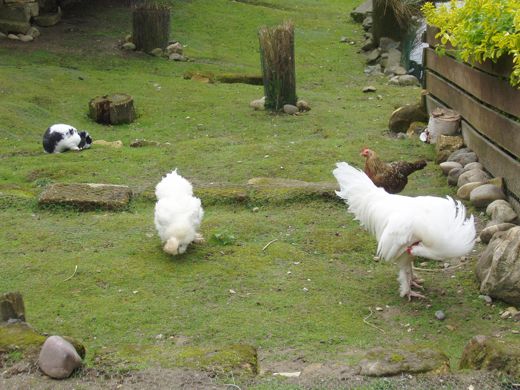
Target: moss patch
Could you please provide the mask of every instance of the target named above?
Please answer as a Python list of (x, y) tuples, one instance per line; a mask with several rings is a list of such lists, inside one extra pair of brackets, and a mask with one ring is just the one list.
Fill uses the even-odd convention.
[(0, 352), (4, 353), (16, 350), (20, 350), (24, 351), (35, 348), (40, 347), (46, 339), (46, 337), (39, 334), (26, 323), (16, 323), (12, 324), (0, 325)]

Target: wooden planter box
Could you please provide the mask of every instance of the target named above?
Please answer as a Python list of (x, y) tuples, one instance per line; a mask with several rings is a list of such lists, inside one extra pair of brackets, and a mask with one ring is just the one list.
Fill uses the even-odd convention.
[(520, 91), (509, 84), (509, 78), (512, 68), (512, 58), (505, 56), (495, 63), (489, 61), (482, 64), (470, 64), (459, 61), (454, 56), (452, 51), (448, 50), (446, 55), (438, 56), (433, 48), (437, 43), (435, 36), (438, 30), (430, 27), (427, 30), (427, 42), (430, 47), (425, 49), (426, 89), (428, 90), (427, 105), (429, 113), (437, 107), (449, 107), (459, 112), (462, 117), (462, 132), (466, 145), (477, 153), (482, 164), (494, 177), (504, 177), (507, 185), (511, 203), (519, 212), (520, 204)]

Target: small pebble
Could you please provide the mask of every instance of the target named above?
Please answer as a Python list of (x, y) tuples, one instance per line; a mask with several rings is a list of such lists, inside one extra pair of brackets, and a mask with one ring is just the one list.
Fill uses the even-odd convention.
[(486, 295), (479, 295), (479, 298), (485, 301), (485, 303), (490, 304), (492, 303), (492, 298), (490, 296)]
[(439, 320), (441, 321), (445, 319), (446, 318), (445, 313), (441, 310), (439, 310), (435, 312), (435, 317)]

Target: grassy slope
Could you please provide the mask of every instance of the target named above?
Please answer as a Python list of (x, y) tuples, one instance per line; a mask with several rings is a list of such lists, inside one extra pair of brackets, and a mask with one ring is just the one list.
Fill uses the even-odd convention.
[[(383, 135), (390, 112), (398, 105), (418, 101), (419, 89), (388, 87), (383, 80), (372, 80), (383, 100), (372, 100), (360, 90), (367, 83), (357, 47), (338, 43), (343, 34), (361, 41), (360, 27), (351, 23), (348, 16), (356, 1), (284, 1), (284, 10), (221, 0), (173, 1), (172, 35), (184, 44), (191, 63), (172, 63), (162, 59), (118, 52), (114, 42), (129, 32), (128, 11), (115, 8), (96, 14), (97, 28), (70, 38), (64, 34), (62, 45), (32, 50), (19, 46), (0, 50), (0, 193), (30, 197), (42, 191), (39, 186), (51, 182), (104, 182), (130, 185), (138, 191), (152, 188), (164, 173), (174, 167), (196, 182), (242, 183), (254, 176), (286, 177), (311, 181), (330, 181), (334, 161), (346, 160), (361, 164), (358, 152), (363, 145), (373, 146), (385, 159), (433, 158), (433, 150), (414, 141), (389, 139)], [(154, 345), (158, 334), (188, 337), (188, 345), (222, 345), (232, 342), (246, 342), (273, 352), (271, 359), (283, 359), (293, 348), (309, 360), (336, 359), (352, 349), (417, 341), (439, 346), (455, 360), (470, 335), (499, 331), (495, 309), (484, 306), (477, 298), (476, 284), (469, 269), (459, 270), (452, 279), (440, 273), (424, 275), (432, 307), (426, 308), (423, 302), (408, 304), (398, 297), (395, 265), (373, 263), (374, 241), (353, 222), (339, 203), (316, 202), (262, 207), (256, 214), (247, 206), (207, 208), (203, 231), (206, 236), (225, 231), (237, 236), (236, 244), (224, 247), (213, 242), (192, 248), (186, 255), (172, 259), (162, 253), (152, 224), (153, 203), (137, 200), (127, 213), (82, 213), (36, 209), (32, 202), (3, 203), (0, 219), (11, 223), (0, 232), (0, 291), (19, 290), (25, 295), (29, 321), (42, 332), (70, 334), (84, 340), (89, 350), (131, 344)], [(254, 73), (259, 71), (256, 31), (262, 24), (276, 24), (288, 17), (296, 23), (297, 94), (312, 104), (312, 112), (299, 117), (275, 116), (250, 110), (248, 102), (263, 95), (261, 87), (248, 85), (204, 84), (181, 78), (187, 70)], [(44, 129), (56, 121), (88, 129), (95, 139), (122, 140), (125, 145), (137, 137), (172, 143), (159, 148), (115, 149), (96, 147), (78, 154), (42, 155), (40, 141)], [(86, 116), (87, 101), (94, 96), (118, 91), (132, 94), (141, 116), (134, 124), (108, 128), (91, 122)], [(412, 179), (406, 193), (451, 193), (433, 164)], [(369, 320), (386, 330), (384, 335), (362, 322), (372, 306), (392, 306)], [(431, 319), (435, 310), (444, 309), (449, 317), (445, 324)], [(280, 240), (262, 252), (261, 247), (276, 237)], [(78, 265), (74, 279), (64, 281)], [(454, 331), (445, 330), (446, 323), (456, 326)], [(408, 333), (403, 324), (410, 324), (414, 330)], [(172, 363), (156, 355), (165, 364)]]

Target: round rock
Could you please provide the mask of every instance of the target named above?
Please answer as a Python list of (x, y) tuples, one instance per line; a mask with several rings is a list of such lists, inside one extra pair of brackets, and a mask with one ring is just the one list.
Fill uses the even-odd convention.
[(501, 224), (497, 224), (484, 228), (481, 232), (479, 236), (481, 240), (484, 244), (488, 244), (491, 240), (495, 233), (503, 231), (506, 231), (517, 225), (515, 225), (510, 223), (499, 223)]
[(290, 104), (285, 104), (283, 107), (283, 111), (287, 114), (292, 115), (296, 114), (299, 110), (298, 111), (298, 107)]
[(499, 199), (489, 204), (486, 209), (486, 214), (491, 217), (492, 220), (498, 223), (507, 222), (512, 222), (516, 221), (518, 217), (517, 213), (513, 210), (512, 206), (505, 200)]
[(490, 175), (488, 174), (484, 171), (480, 169), (473, 169), (468, 171), (464, 171), (464, 168), (463, 170), (459, 177), (457, 182), (457, 186), (460, 187), (464, 185), (465, 184), (473, 182), (483, 182), (489, 179), (490, 179)]
[(471, 162), (473, 163), (469, 163), (464, 166), (464, 172), (474, 169), (478, 169), (483, 170), (483, 166), (481, 163), (477, 162)]
[(446, 317), (445, 313), (441, 310), (439, 310), (435, 312), (435, 317), (439, 320), (441, 321), (445, 319)]
[(444, 175), (448, 175), (448, 174), (452, 169), (457, 168), (463, 168), (461, 164), (457, 162), (451, 161), (448, 161), (444, 162), (439, 165)]
[(38, 362), (39, 367), (45, 374), (53, 378), (58, 379), (68, 378), (74, 370), (82, 365), (82, 360), (73, 345), (61, 337), (59, 336), (50, 336), (45, 342), (42, 347), (39, 355)]
[(474, 189), (470, 194), (470, 200), (475, 207), (481, 208), (486, 207), (491, 203), (496, 200), (501, 199), (505, 199), (505, 195), (503, 191), (495, 185), (491, 184), (484, 184)]
[(472, 191), (476, 188), (486, 183), (478, 182), (472, 182), (462, 185), (457, 191), (457, 197), (464, 200), (469, 200), (471, 191)]
[(473, 152), (465, 152), (467, 153), (462, 153), (454, 155), (452, 154), (448, 159), (448, 161), (454, 161), (458, 162), (462, 165), (464, 166), (470, 163), (479, 161), (477, 155)]
[(123, 44), (121, 48), (124, 50), (128, 51), (132, 51), (136, 50), (136, 45), (133, 43), (131, 42), (127, 42)]
[(456, 186), (460, 175), (462, 174), (463, 168), (454, 168), (448, 172), (448, 184), (452, 186)]

